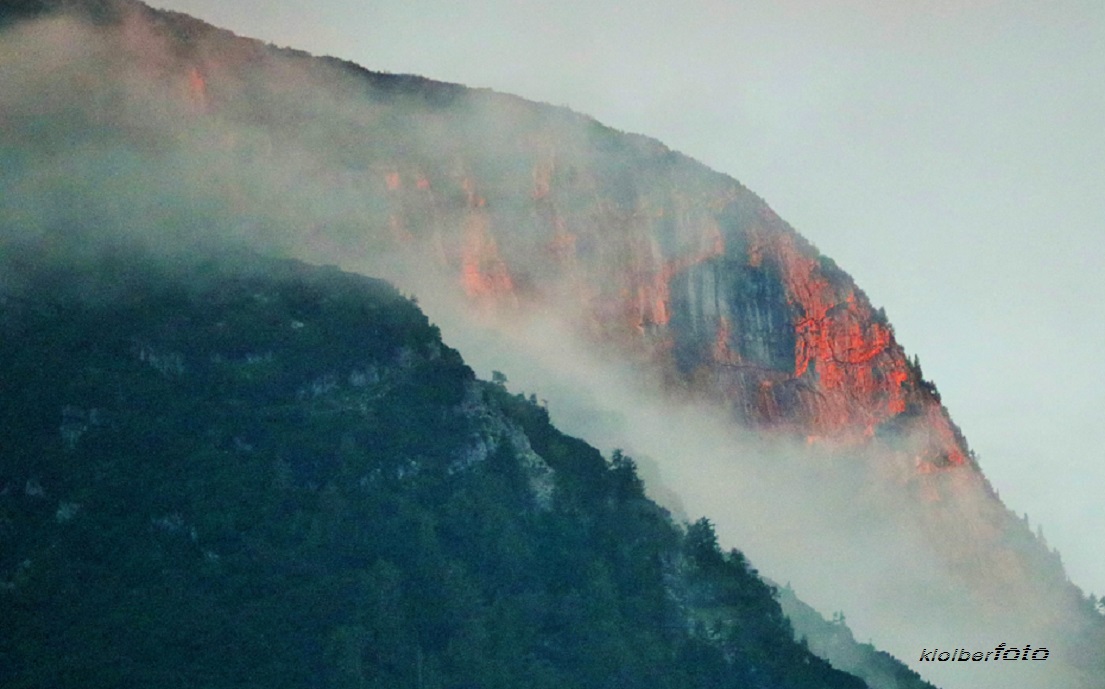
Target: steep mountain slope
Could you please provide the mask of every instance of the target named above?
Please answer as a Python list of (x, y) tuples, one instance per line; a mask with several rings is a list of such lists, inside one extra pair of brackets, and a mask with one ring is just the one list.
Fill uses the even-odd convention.
[(868, 644), (857, 643), (846, 623), (844, 614), (839, 612), (832, 621), (828, 621), (799, 599), (789, 587), (776, 588), (777, 598), (784, 613), (791, 622), (797, 636), (818, 656), (828, 660), (833, 666), (856, 674), (871, 686), (902, 689), (919, 684), (918, 676), (888, 654)]
[(830, 667), (798, 644), (772, 593), (738, 552), (722, 553), (707, 520), (682, 530), (645, 497), (631, 459), (617, 454), (607, 463), (595, 449), (550, 427), (545, 410), (497, 385), (479, 382), (413, 304), (379, 281), (291, 262), (251, 257), (177, 260), (171, 267), (129, 250), (81, 265), (55, 263), (39, 249), (0, 261), (7, 284), (0, 298), (0, 540), (0, 684), (6, 687), (190, 686), (279, 687), (829, 687), (862, 689), (866, 684)]
[[(618, 366), (630, 363), (652, 397), (721, 408), (733, 428), (749, 428), (774, 451), (762, 456), (795, 455), (814, 477), (805, 493), (774, 483), (768, 505), (745, 501), (762, 522), (740, 533), (741, 541), (763, 533), (756, 556), (768, 560), (795, 541), (800, 545), (778, 562), (806, 587), (824, 579), (825, 562), (845, 581), (841, 608), (877, 607), (869, 623), (912, 657), (937, 629), (949, 637), (937, 643), (991, 643), (1015, 634), (1045, 639), (1064, 663), (1085, 668), (1101, 664), (1102, 620), (1067, 581), (1059, 561), (997, 498), (932, 386), (896, 343), (891, 325), (847, 275), (815, 250), (748, 190), (647, 138), (620, 134), (569, 111), (413, 77), (375, 74), (339, 61), (272, 49), (182, 16), (154, 12), (133, 2), (2, 2), (6, 22), (54, 9), (49, 21), (9, 27), (4, 49), (0, 184), (5, 190), (0, 219), (6, 231), (50, 237), (63, 230), (95, 244), (109, 228), (143, 228), (136, 241), (183, 246), (230, 241), (390, 277), (463, 328), (485, 327), (515, 343), (524, 369), (538, 359), (527, 326), (535, 313), (556, 326), (557, 337)], [(859, 529), (868, 541), (841, 557), (840, 541)], [(659, 459), (667, 467), (703, 461), (679, 450)], [(746, 470), (731, 480), (734, 495), (754, 480)], [(1082, 671), (1069, 685), (1095, 686), (1093, 671)]]

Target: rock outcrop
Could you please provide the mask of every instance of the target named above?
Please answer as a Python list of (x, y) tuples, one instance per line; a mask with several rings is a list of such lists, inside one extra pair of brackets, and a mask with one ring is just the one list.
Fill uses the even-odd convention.
[[(673, 398), (703, 401), (724, 410), (735, 424), (769, 436), (795, 438), (820, 453), (861, 468), (863, 491), (888, 494), (885, 518), (914, 523), (972, 604), (1015, 617), (1021, 608), (1051, 631), (1102, 627), (1052, 553), (998, 499), (933, 387), (896, 341), (891, 324), (847, 275), (742, 185), (648, 138), (620, 133), (579, 114), (510, 96), (404, 75), (378, 74), (339, 60), (272, 48), (187, 17), (120, 0), (92, 2), (1, 2), (0, 22), (14, 46), (4, 70), (7, 97), (0, 104), (0, 200), (0, 221), (6, 235), (77, 233), (94, 239), (102, 226), (133, 227), (138, 241), (177, 248), (227, 241), (346, 268), (402, 266), (401, 289), (416, 291), (444, 286), (464, 298), (467, 316), (508, 328), (516, 316), (553, 311), (597, 354), (633, 364)], [(12, 23), (50, 10), (57, 10), (31, 33)], [(41, 220), (29, 208), (46, 209)]]

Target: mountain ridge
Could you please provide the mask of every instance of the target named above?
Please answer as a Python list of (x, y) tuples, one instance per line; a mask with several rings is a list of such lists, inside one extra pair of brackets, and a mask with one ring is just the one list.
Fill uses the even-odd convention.
[(153, 681), (162, 686), (503, 686), (753, 686), (777, 689), (868, 686), (817, 659), (795, 640), (773, 594), (738, 551), (722, 552), (707, 520), (679, 528), (643, 492), (631, 459), (617, 453), (610, 459), (549, 426), (547, 411), (498, 385), (479, 381), (412, 303), (382, 280), (245, 254), (166, 261), (131, 251), (76, 263), (25, 245), (18, 260), (0, 259), (4, 275), (20, 278), (0, 291), (5, 456), (0, 462), (0, 600), (0, 680), (7, 686), (112, 686)]
[[(950, 564), (955, 579), (986, 599), (1010, 586), (1021, 599), (1053, 600), (1049, 589), (1069, 586), (1050, 563), (1051, 554), (1000, 504), (932, 386), (894, 341), (892, 329), (849, 278), (740, 184), (637, 134), (626, 137), (570, 111), (543, 108), (513, 97), (449, 88), (451, 93), (472, 94), (419, 110), (434, 82), (387, 76), (364, 92), (361, 82), (311, 85), (322, 74), (303, 53), (270, 55), (254, 41), (248, 49), (218, 33), (210, 46), (193, 30), (168, 42), (185, 51), (146, 74), (166, 91), (162, 101), (175, 107), (163, 126), (184, 128), (181, 142), (219, 164), (202, 170), (216, 178), (199, 196), (216, 194), (245, 239), (316, 261), (378, 268), (380, 254), (403, 255), (422, 271), (444, 271), (440, 281), (461, 290), (478, 314), (511, 314), (567, 306), (564, 320), (596, 349), (617, 351), (658, 379), (670, 394), (721, 403), (740, 421), (760, 429), (783, 429), (841, 456), (863, 456), (878, 480), (902, 487), (927, 520), (934, 550)], [(278, 182), (285, 198), (252, 188), (242, 172)], [(125, 100), (91, 116), (109, 122), (132, 105)], [(280, 95), (286, 83), (312, 96), (305, 102)], [(305, 238), (282, 235), (275, 226), (309, 227)], [(421, 291), (419, 271), (412, 271), (403, 289)], [(343, 107), (349, 93), (360, 102), (367, 115)], [(279, 178), (284, 168), (297, 177), (298, 189)], [(320, 199), (335, 209), (302, 211)], [(319, 114), (339, 116), (330, 127), (320, 124)], [(1030, 573), (1040, 566), (1048, 573), (1041, 582)], [(294, 70), (279, 60), (300, 57)], [(155, 142), (164, 136), (150, 127)]]

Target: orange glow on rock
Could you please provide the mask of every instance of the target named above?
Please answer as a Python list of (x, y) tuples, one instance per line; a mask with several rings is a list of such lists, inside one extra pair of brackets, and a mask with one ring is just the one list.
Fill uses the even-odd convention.
[(489, 220), (485, 212), (475, 211), (470, 214), (466, 224), (461, 260), (461, 282), (466, 294), (471, 298), (513, 297), (514, 283), (505, 263), (500, 256), (494, 239), (489, 230)]
[[(809, 442), (829, 445), (879, 443), (884, 424), (902, 415), (925, 416), (924, 422), (898, 421), (894, 427), (923, 425), (924, 448), (909, 451), (938, 469), (969, 463), (966, 450), (943, 415), (939, 402), (919, 383), (892, 331), (850, 279), (768, 212), (740, 228), (700, 210), (701, 197), (642, 197), (630, 207), (604, 199), (596, 186), (593, 200), (583, 203), (555, 198), (556, 171), (551, 156), (544, 152), (531, 161), (530, 216), (538, 223), (531, 229), (535, 261), (516, 275), (501, 251), (509, 227), (497, 227), (497, 209), (489, 209), (482, 183), (459, 162), (453, 179), (462, 192), (455, 200), (456, 235), (434, 232), (441, 261), (453, 265), (464, 293), (483, 307), (504, 308), (518, 303), (520, 275), (525, 275), (525, 299), (541, 300), (543, 294), (572, 294), (583, 309), (582, 320), (591, 332), (643, 361), (653, 361), (675, 382), (686, 372), (671, 369), (676, 338), (693, 338), (700, 358), (687, 368), (705, 388), (694, 394), (716, 395), (751, 423), (764, 429), (796, 434)], [(396, 198), (387, 222), (395, 242), (412, 244), (411, 230), (420, 226), (419, 206), (429, 203), (445, 229), (447, 195), (411, 194)], [(776, 289), (773, 311), (741, 310), (730, 299), (745, 297), (718, 282), (725, 279), (722, 259), (747, 272), (752, 298)], [(398, 169), (382, 170), (387, 190), (401, 192), (404, 182)], [(413, 171), (407, 187), (428, 192), (431, 185), (425, 173)], [(787, 327), (793, 328), (793, 352), (788, 351), (790, 339), (763, 328)], [(694, 322), (694, 333), (672, 331), (673, 323)], [(707, 203), (716, 213), (728, 210), (717, 198)], [(511, 257), (524, 249), (512, 235)], [(683, 307), (696, 309), (694, 316), (675, 312)], [(781, 369), (780, 356), (794, 357)]]
[(658, 325), (668, 325), (670, 318), (667, 307), (667, 302), (664, 297), (658, 296), (655, 300), (653, 307), (653, 322)]
[(196, 108), (201, 110), (206, 109), (208, 102), (207, 84), (205, 78), (198, 67), (193, 67), (189, 70), (187, 82), (187, 91), (189, 100)]
[(891, 416), (903, 413), (906, 409), (906, 400), (903, 386), (909, 378), (909, 373), (906, 369), (904, 359), (900, 358), (896, 358), (893, 363), (892, 367), (887, 374), (887, 378), (889, 386), (889, 399), (886, 401), (888, 406), (887, 411)]
[[(895, 342), (891, 328), (876, 317), (875, 311), (848, 278), (831, 266), (826, 267), (816, 251), (791, 232), (754, 225), (747, 232), (745, 264), (758, 270), (777, 271), (793, 314), (794, 360), (791, 379), (805, 381), (796, 402), (782, 409), (756, 404), (757, 422), (771, 427), (781, 424), (803, 429), (807, 436), (831, 439), (835, 442), (859, 443), (874, 436), (877, 426), (908, 409), (910, 395), (918, 394), (911, 381), (906, 357)], [(752, 391), (733, 390), (732, 395), (747, 395)], [(762, 391), (756, 390), (754, 400), (762, 397)], [(715, 344), (715, 361), (719, 349)]]
[(739, 355), (732, 352), (729, 344), (732, 333), (732, 330), (729, 318), (724, 315), (720, 317), (712, 349), (713, 359), (716, 363), (727, 364), (739, 363)]

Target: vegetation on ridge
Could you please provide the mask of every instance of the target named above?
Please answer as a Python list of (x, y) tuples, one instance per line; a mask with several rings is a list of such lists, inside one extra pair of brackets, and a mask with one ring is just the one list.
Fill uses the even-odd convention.
[(0, 315), (0, 598), (0, 683), (7, 687), (146, 685), (164, 687), (864, 687), (796, 644), (772, 592), (738, 552), (723, 553), (705, 519), (683, 530), (645, 497), (632, 460), (618, 453), (607, 462), (597, 450), (552, 428), (545, 410), (495, 384), (479, 382), (413, 304), (379, 281), (287, 261), (195, 262), (173, 268), (137, 268), (134, 256), (117, 256), (91, 271), (44, 267), (34, 256), (10, 252)]

